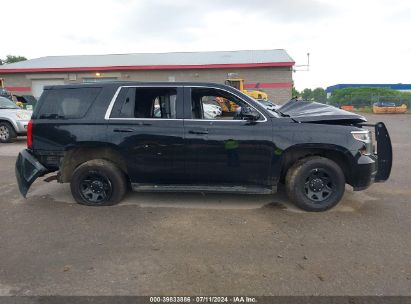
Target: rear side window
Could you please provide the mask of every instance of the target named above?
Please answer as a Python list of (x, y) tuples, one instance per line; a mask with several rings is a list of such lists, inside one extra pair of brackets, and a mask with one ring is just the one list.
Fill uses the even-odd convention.
[(38, 111), (38, 119), (75, 119), (84, 117), (90, 107), (100, 92), (102, 88), (69, 88), (65, 89), (49, 90), (42, 100), (40, 108)]
[(147, 118), (170, 119), (176, 119), (176, 110), (177, 92), (176, 88), (147, 88), (125, 87), (127, 88), (122, 88), (117, 98), (110, 116), (112, 118)]

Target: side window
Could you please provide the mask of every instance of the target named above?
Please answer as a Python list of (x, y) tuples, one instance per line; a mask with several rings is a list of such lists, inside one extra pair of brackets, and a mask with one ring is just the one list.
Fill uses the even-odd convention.
[(229, 93), (221, 90), (209, 88), (194, 88), (191, 90), (192, 112), (192, 119), (219, 120), (239, 120), (243, 119), (241, 112), (242, 107), (249, 107), (244, 101)]
[(117, 98), (111, 114), (111, 117), (122, 118), (130, 118), (134, 117), (134, 110), (136, 94), (136, 88), (122, 88)]
[(148, 118), (169, 119), (176, 118), (176, 108), (177, 92), (175, 88), (140, 88), (131, 87), (127, 88), (122, 88), (117, 98), (110, 116), (112, 118)]
[(41, 104), (38, 110), (38, 118), (40, 119), (44, 118), (55, 119), (75, 119), (84, 117), (91, 105), (94, 101), (101, 90), (101, 88), (69, 88), (65, 89), (59, 89), (49, 90), (41, 100)]

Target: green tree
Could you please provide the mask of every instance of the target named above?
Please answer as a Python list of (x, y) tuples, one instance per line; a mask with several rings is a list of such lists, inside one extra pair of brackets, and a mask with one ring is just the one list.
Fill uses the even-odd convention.
[(296, 97), (300, 97), (300, 93), (293, 85), (292, 90), (292, 98)]
[(327, 96), (326, 91), (322, 88), (317, 88), (313, 90), (312, 95), (312, 99), (317, 102), (324, 103), (328, 102), (327, 101)]
[(308, 88), (304, 89), (301, 93), (301, 97), (305, 100), (312, 100), (313, 96), (313, 91), (311, 89)]
[(395, 102), (396, 104), (407, 103), (409, 104), (411, 100), (411, 93), (401, 92), (386, 88), (370, 88), (364, 87), (362, 88), (347, 88), (335, 90), (332, 94), (331, 98), (329, 99), (330, 103), (339, 106), (343, 105), (366, 106), (370, 106), (374, 103), (380, 101), (391, 102)]
[(7, 54), (6, 59), (0, 60), (1, 64), (8, 64), (23, 61), (27, 60), (27, 58), (23, 56), (8, 55)]

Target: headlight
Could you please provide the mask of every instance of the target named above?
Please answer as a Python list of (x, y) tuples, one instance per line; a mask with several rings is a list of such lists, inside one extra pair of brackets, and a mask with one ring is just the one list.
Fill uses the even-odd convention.
[(369, 155), (373, 152), (373, 148), (371, 132), (368, 130), (362, 130), (360, 131), (352, 131), (351, 133), (354, 138), (355, 139), (359, 141), (364, 143), (364, 146), (361, 150), (360, 148), (360, 153), (364, 155)]
[(355, 139), (363, 142), (367, 142), (371, 141), (371, 137), (370, 132), (371, 131), (365, 130), (361, 131), (352, 131), (351, 133), (354, 138)]

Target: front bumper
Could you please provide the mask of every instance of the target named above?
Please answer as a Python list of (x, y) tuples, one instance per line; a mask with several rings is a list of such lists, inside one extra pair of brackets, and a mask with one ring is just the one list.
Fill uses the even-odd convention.
[(27, 128), (29, 121), (25, 121), (17, 120), (16, 122), (15, 120), (14, 126), (16, 130), (16, 132), (20, 135), (26, 134), (27, 132)]
[(29, 189), (32, 184), (37, 178), (43, 176), (49, 171), (32, 155), (29, 150), (25, 149), (20, 152), (17, 159), (15, 166), (15, 173), (17, 181), (18, 186), (21, 194), (25, 197)]
[(375, 129), (375, 136), (377, 144), (377, 150), (376, 154), (370, 155), (363, 155), (359, 157), (353, 171), (351, 183), (355, 191), (367, 189), (373, 182), (385, 182), (389, 177), (391, 172), (393, 157), (391, 140), (385, 124), (380, 122), (375, 125), (365, 125), (368, 126), (373, 126)]
[(350, 183), (353, 187), (355, 191), (359, 191), (364, 190), (370, 186), (375, 180), (375, 177), (378, 171), (377, 164), (377, 159), (375, 155), (361, 155), (357, 161), (357, 163), (353, 173), (351, 183)]

